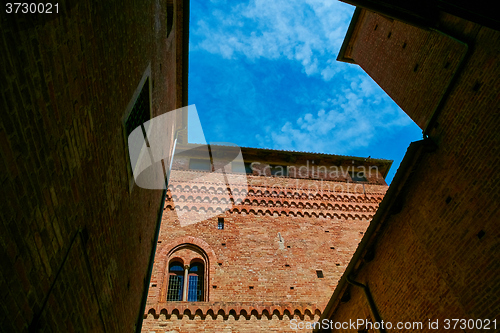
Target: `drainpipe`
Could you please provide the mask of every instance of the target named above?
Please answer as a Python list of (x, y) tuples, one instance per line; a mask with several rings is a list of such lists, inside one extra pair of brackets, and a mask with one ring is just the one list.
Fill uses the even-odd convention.
[(378, 311), (368, 286), (353, 280), (350, 276), (347, 276), (347, 282), (352, 285), (362, 288), (364, 292), (368, 302), (374, 320), (380, 324), (380, 328), (377, 330), (381, 333), (386, 333), (386, 331), (383, 327), (383, 322)]

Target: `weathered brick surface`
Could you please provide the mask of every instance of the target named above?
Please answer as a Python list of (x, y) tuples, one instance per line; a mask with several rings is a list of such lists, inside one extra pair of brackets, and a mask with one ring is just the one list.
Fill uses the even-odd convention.
[[(443, 92), (449, 84), (467, 50), (467, 45), (440, 32), (423, 30), (376, 14), (367, 14), (363, 11), (362, 17), (356, 31), (356, 43), (349, 49), (348, 56), (356, 61), (420, 127), (425, 128), (426, 122), (439, 104)], [(398, 84), (392, 84), (397, 80)]]
[[(371, 181), (364, 183), (342, 182), (347, 174), (333, 181), (333, 174), (327, 175), (329, 179), (315, 178), (303, 168), (303, 178), (270, 176), (259, 172), (269, 170), (268, 164), (278, 164), (294, 153), (274, 152), (277, 156), (267, 163), (261, 162), (253, 175), (247, 175), (246, 181), (231, 187), (231, 193), (236, 202), (231, 203), (225, 186), (208, 181), (207, 172), (188, 170), (188, 158), (177, 160), (167, 196), (150, 287), (146, 312), (150, 313), (145, 320), (143, 331), (171, 330), (181, 332), (219, 332), (230, 330), (235, 332), (290, 331), (290, 320), (294, 314), (306, 321), (313, 320), (315, 314), (319, 317), (385, 193), (387, 186), (381, 175), (372, 175)], [(181, 251), (173, 252), (181, 244), (193, 244), (206, 253), (207, 261), (206, 297), (204, 302), (167, 302), (166, 295), (168, 280), (168, 264), (172, 258), (180, 258), (188, 265), (192, 257)], [(254, 161), (260, 150), (244, 148), (242, 152), (246, 161)], [(351, 158), (332, 156), (337, 160), (352, 166)], [(217, 229), (219, 217), (224, 217), (224, 230)], [(323, 272), (323, 279), (317, 276), (317, 269)], [(200, 221), (191, 224), (185, 220)], [(383, 163), (381, 159), (372, 163)], [(329, 161), (323, 156), (323, 163)]]
[[(443, 13), (440, 19), (440, 29), (469, 44), (469, 53), (445, 101), (443, 109), (438, 112), (436, 124), (428, 132), (439, 148), (434, 152), (425, 153), (406, 185), (402, 211), (383, 220), (384, 228), (376, 242), (375, 259), (355, 270), (356, 280), (369, 286), (383, 321), (422, 321), (427, 326), (428, 319), (440, 321), (440, 331), (445, 331), (443, 324), (445, 319), (497, 319), (496, 331), (500, 317), (500, 251), (500, 237), (497, 212), (499, 205), (498, 185), (500, 178), (498, 173), (500, 138), (498, 131), (500, 121), (499, 74), (500, 32), (492, 30)], [(411, 80), (385, 65), (392, 62), (398, 63), (405, 60), (400, 55), (401, 47), (379, 39), (373, 44), (372, 61), (361, 64), (395, 100), (400, 98), (399, 86), (413, 85), (417, 91), (425, 91), (432, 83), (433, 77)], [(334, 321), (371, 317), (366, 298), (360, 288), (349, 286), (351, 298), (347, 303), (340, 303), (332, 317)], [(398, 22), (400, 39), (406, 41), (409, 47), (430, 33)], [(427, 54), (436, 56), (449, 52), (451, 57), (459, 56), (460, 51), (439, 43), (430, 48)], [(423, 119), (420, 125), (428, 122), (430, 114), (420, 118), (422, 114), (412, 101), (410, 106), (403, 109), (414, 119)], [(366, 16), (366, 22), (379, 22), (379, 29), (390, 29), (396, 25), (371, 13)], [(365, 22), (363, 35), (369, 36), (377, 32)], [(365, 39), (359, 39), (359, 48), (369, 50)], [(411, 66), (415, 60), (408, 56), (406, 65)], [(467, 332), (481, 331), (467, 328)], [(425, 325), (423, 331), (431, 331)], [(440, 59), (428, 59), (436, 62)]]
[[(0, 156), (0, 221), (0, 287), (1, 291), (0, 327), (3, 332), (25, 332), (36, 317), (40, 316), (40, 330), (48, 332), (101, 332), (131, 331), (137, 321), (161, 194), (160, 190), (129, 189), (128, 160), (122, 122), (126, 108), (146, 69), (150, 65), (153, 117), (182, 106), (182, 84), (180, 80), (182, 31), (175, 27), (167, 38), (166, 1), (118, 1), (70, 3), (62, 0), (59, 4), (59, 13), (46, 18), (40, 16), (33, 24), (28, 14), (8, 14), (2, 9), (0, 36)], [(176, 2), (177, 26), (182, 27), (182, 2)], [(81, 238), (77, 232), (82, 227), (88, 232), (88, 240)]]

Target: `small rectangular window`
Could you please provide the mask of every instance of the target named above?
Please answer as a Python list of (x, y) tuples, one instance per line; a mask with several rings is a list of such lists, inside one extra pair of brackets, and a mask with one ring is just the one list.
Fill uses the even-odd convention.
[(317, 277), (320, 278), (324, 278), (323, 271), (321, 270), (316, 270)]
[[(134, 172), (133, 168), (137, 167), (137, 165), (133, 165), (140, 156), (135, 156), (133, 161), (130, 155), (131, 151), (144, 153), (142, 150), (144, 143), (149, 144), (145, 137), (149, 134), (152, 126), (142, 125), (153, 118), (151, 103), (151, 89), (150, 84), (151, 66), (149, 64), (144, 72), (140, 81), (130, 99), (124, 112), (122, 119), (122, 125), (123, 143), (126, 148), (125, 150), (127, 163), (126, 163), (129, 193), (131, 193), (135, 185)], [(132, 132), (137, 129), (139, 135), (135, 138), (141, 138), (145, 136), (143, 140), (133, 140), (129, 143), (128, 139)]]
[(207, 171), (211, 171), (211, 164), (210, 160), (206, 159), (190, 159), (189, 164), (189, 169), (194, 170)]
[(245, 167), (245, 172), (248, 174), (253, 174), (253, 172), (252, 163), (250, 162), (246, 162), (244, 163)]
[(250, 162), (243, 162), (245, 163), (239, 162), (232, 162), (231, 165), (232, 172), (237, 173), (241, 173), (252, 174), (253, 172)]
[(219, 230), (223, 230), (224, 228), (224, 218), (218, 218), (218, 228)]
[(167, 32), (167, 37), (169, 36), (173, 26), (174, 8), (173, 0), (167, 0), (167, 4), (166, 2), (167, 8), (166, 22)]
[(231, 165), (231, 171), (234, 173), (245, 173), (245, 167), (244, 163), (240, 162), (232, 162)]
[(125, 125), (126, 135), (128, 139), (128, 137), (134, 129), (140, 126), (147, 121), (150, 120), (150, 111), (149, 88), (149, 83), (147, 78), (144, 84), (140, 93), (136, 100), (134, 105), (126, 120)]
[(357, 173), (353, 173), (351, 176), (352, 180), (355, 182), (366, 182), (367, 180), (367, 178), (365, 177), (363, 172), (359, 172)]
[(271, 165), (271, 175), (278, 176), (288, 176), (288, 170), (286, 166), (280, 165)]

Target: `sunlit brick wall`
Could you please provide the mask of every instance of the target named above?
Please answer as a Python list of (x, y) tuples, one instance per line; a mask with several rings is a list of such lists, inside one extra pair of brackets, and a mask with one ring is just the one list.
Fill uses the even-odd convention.
[[(228, 203), (226, 187), (200, 180), (206, 172), (188, 170), (188, 158), (175, 162), (178, 170), (168, 192), (146, 309), (147, 317), (142, 331), (146, 332), (169, 328), (184, 332), (236, 330), (243, 332), (265, 331), (276, 326), (281, 333), (290, 331), (290, 320), (295, 315), (302, 320), (311, 321), (322, 312), (344, 270), (385, 193), (387, 186), (381, 175), (363, 183), (355, 183), (345, 180), (349, 175), (339, 176), (341, 180), (314, 178), (298, 178), (253, 174), (246, 175), (245, 182), (231, 188), (231, 194), (238, 201), (225, 212), (217, 209)], [(184, 256), (172, 251), (181, 244), (194, 244), (207, 254), (206, 297), (203, 302), (168, 302), (165, 296), (168, 283), (168, 264), (170, 259)], [(259, 149), (242, 149), (245, 161), (252, 161), (252, 154), (259, 154)], [(261, 161), (257, 166), (262, 170), (269, 171), (269, 164), (278, 164), (279, 160), (266, 163)], [(353, 162), (347, 157), (336, 157), (349, 166)], [(186, 215), (201, 222), (189, 224)], [(218, 229), (219, 218), (223, 218), (224, 229)]]

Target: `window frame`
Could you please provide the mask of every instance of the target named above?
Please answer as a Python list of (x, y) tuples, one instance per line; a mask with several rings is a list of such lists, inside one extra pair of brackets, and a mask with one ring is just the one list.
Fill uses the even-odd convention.
[[(197, 245), (190, 243), (183, 243), (176, 246), (169, 251), (166, 258), (163, 274), (161, 290), (159, 296), (159, 302), (180, 302), (173, 300), (169, 300), (168, 294), (171, 274), (171, 268), (173, 264), (178, 263), (180, 267), (182, 263), (184, 277), (181, 302), (207, 302), (209, 301), (210, 269), (209, 257), (205, 251)], [(189, 301), (190, 297), (189, 283), (190, 276), (197, 275), (199, 283), (199, 292), (197, 292), (197, 301)], [(188, 271), (195, 265), (201, 266), (197, 273)], [(171, 275), (180, 275), (180, 271)], [(190, 250), (187, 252), (179, 252), (183, 250)], [(186, 298), (184, 299), (184, 293)]]
[[(364, 172), (357, 172), (350, 174), (352, 182), (359, 182), (364, 183), (368, 182), (368, 180)], [(361, 176), (359, 175), (362, 174)]]
[[(189, 160), (189, 164), (188, 166), (189, 170), (196, 171), (212, 172), (212, 164), (210, 160), (211, 159), (204, 159), (190, 158)], [(206, 163), (208, 163), (208, 169), (194, 168), (193, 169), (192, 163), (194, 164), (196, 163), (200, 163), (201, 166), (201, 162)]]
[[(129, 194), (131, 194), (135, 184), (135, 181), (131, 164), (130, 155), (128, 144), (128, 137), (127, 133), (126, 124), (139, 97), (146, 83), (148, 84), (149, 96), (149, 120), (153, 119), (152, 94), (151, 66), (151, 63), (149, 63), (142, 76), (140, 81), (135, 90), (125, 110), (124, 114), (122, 118), (122, 132), (124, 148), (126, 170), (127, 176), (128, 186), (128, 190)], [(151, 130), (149, 128), (147, 135), (149, 135)]]
[[(169, 263), (168, 276), (168, 284), (166, 292), (166, 301), (169, 302), (182, 301), (184, 292), (184, 275), (185, 275), (184, 271), (185, 269), (183, 263), (177, 260), (173, 260)], [(171, 285), (172, 281), (172, 277), (179, 277), (180, 279), (180, 286), (178, 290), (177, 295), (180, 299), (174, 300), (170, 299), (171, 292), (173, 289)], [(172, 271), (172, 267), (176, 266), (176, 265), (180, 266), (182, 270), (178, 272)]]
[[(269, 165), (270, 169), (270, 175), (276, 177), (287, 177), (289, 176), (288, 167), (289, 166), (283, 165)], [(279, 175), (277, 175), (275, 174), (278, 173), (283, 173)]]
[(225, 227), (224, 218), (220, 218), (219, 216), (218, 220), (217, 229), (220, 230), (224, 230)]
[(245, 174), (253, 174), (253, 170), (251, 166), (252, 162), (243, 162), (243, 164), (240, 163), (242, 162), (231, 162), (231, 171), (232, 173)]
[[(190, 264), (188, 271), (187, 291), (186, 300), (189, 302), (202, 302), (204, 298), (204, 287), (205, 283), (204, 278), (204, 263), (200, 262), (195, 259)], [(193, 277), (196, 276), (198, 281), (196, 288), (196, 300), (192, 300), (191, 295), (192, 297), (191, 277)], [(199, 267), (198, 272), (190, 272), (193, 267)]]

